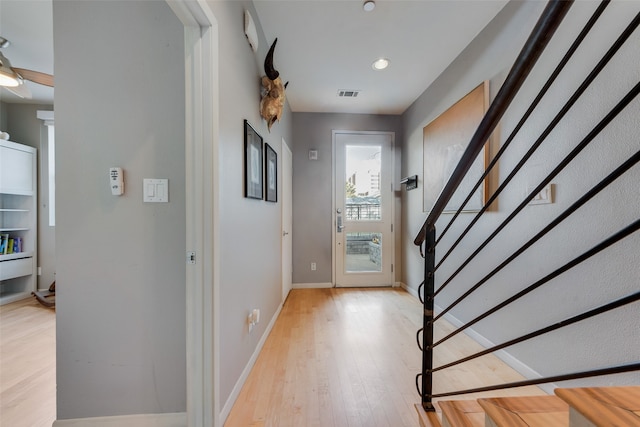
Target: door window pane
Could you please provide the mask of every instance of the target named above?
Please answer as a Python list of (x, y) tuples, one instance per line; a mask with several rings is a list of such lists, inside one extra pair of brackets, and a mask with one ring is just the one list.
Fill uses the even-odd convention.
[(346, 145), (346, 172), (345, 195), (345, 219), (350, 221), (373, 220), (381, 220), (381, 193), (380, 189), (381, 175), (381, 155), (382, 147), (378, 145), (366, 146)]
[(382, 235), (379, 233), (368, 233), (346, 233), (346, 251), (345, 260), (346, 272), (382, 272), (382, 262), (381, 243)]

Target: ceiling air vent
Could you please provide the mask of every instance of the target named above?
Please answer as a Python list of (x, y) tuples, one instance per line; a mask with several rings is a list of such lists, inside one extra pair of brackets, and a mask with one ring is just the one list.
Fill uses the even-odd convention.
[(339, 90), (338, 92), (338, 96), (341, 97), (350, 98), (354, 98), (358, 96), (360, 92), (359, 90)]

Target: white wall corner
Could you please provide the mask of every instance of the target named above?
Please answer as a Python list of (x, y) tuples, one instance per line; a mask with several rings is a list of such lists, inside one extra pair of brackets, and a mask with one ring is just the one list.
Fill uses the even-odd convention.
[(257, 346), (239, 378), (234, 387), (230, 395), (220, 413), (219, 421), (220, 425), (224, 425), (225, 422), (230, 413), (233, 406), (239, 395), (241, 390), (249, 375), (275, 323), (281, 311), (283, 304), (281, 303), (271, 319), (259, 341)]
[(187, 418), (186, 413), (167, 413), (163, 414), (139, 414), (120, 416), (99, 417), (58, 420), (54, 421), (52, 427), (187, 427)]

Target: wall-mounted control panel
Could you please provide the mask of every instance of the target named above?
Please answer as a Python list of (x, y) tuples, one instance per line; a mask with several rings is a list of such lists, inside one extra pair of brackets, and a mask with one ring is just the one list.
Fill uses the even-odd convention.
[(112, 195), (121, 196), (124, 192), (124, 180), (123, 171), (121, 167), (111, 167), (109, 170), (109, 182), (112, 194)]

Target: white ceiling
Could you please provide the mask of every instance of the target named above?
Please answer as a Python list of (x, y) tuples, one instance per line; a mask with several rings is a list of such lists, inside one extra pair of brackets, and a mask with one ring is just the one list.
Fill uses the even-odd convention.
[[(52, 11), (52, 0), (0, 0), (0, 35), (12, 42), (9, 47), (2, 49), (2, 54), (11, 61), (12, 66), (53, 74), (53, 34)], [(54, 89), (30, 82), (25, 82), (34, 97), (30, 100), (20, 98), (3, 88), (0, 91), (0, 100), (10, 103), (17, 103), (21, 102), (49, 104), (53, 102)]]
[[(286, 93), (293, 112), (334, 112), (400, 114), (430, 85), (502, 8), (508, 1), (453, 0), (377, 0), (375, 9), (369, 13), (363, 10), (363, 1), (355, 0), (278, 1), (254, 0), (258, 15), (269, 43), (278, 38), (274, 63), (284, 81), (291, 81)], [(381, 56), (390, 60), (390, 65), (385, 71), (374, 71), (371, 64)], [(361, 90), (357, 98), (338, 98), (337, 93), (340, 89)]]
[[(361, 0), (253, 0), (268, 43), (278, 38), (274, 62), (284, 81), (290, 81), (287, 91), (288, 100), (293, 112), (333, 112), (401, 114), (445, 69), (502, 8), (509, 0), (377, 0), (374, 11), (364, 12)], [(0, 34), (13, 43), (2, 51), (14, 66), (53, 74), (52, 0), (0, 0)], [(0, 96), (4, 102), (53, 102), (53, 89), (28, 82), (34, 97), (31, 101), (23, 100), (1, 89)], [(372, 62), (379, 57), (388, 58), (392, 63), (385, 71), (373, 71)], [(361, 91), (357, 98), (339, 98), (336, 93), (342, 89)], [(265, 58), (257, 58), (261, 65)]]

